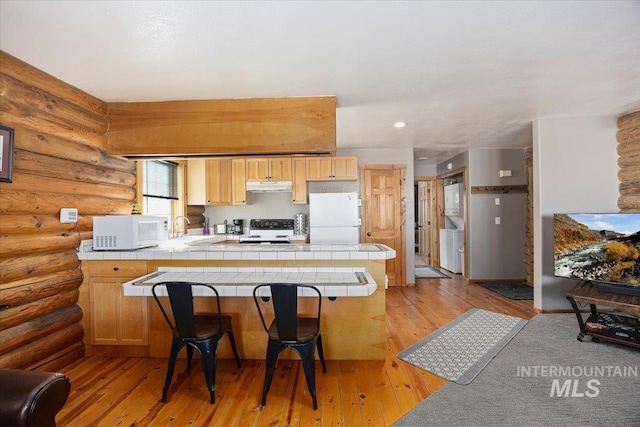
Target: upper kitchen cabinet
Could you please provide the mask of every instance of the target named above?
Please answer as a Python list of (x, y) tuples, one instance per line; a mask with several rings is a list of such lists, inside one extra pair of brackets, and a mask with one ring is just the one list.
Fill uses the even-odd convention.
[(306, 158), (306, 174), (308, 181), (350, 180), (357, 180), (358, 176), (358, 166), (357, 157), (353, 156), (345, 157), (310, 157)]
[(244, 158), (236, 158), (232, 160), (232, 184), (231, 205), (244, 205), (248, 204), (246, 186), (246, 162)]
[(292, 165), (292, 200), (293, 204), (307, 204), (307, 187), (306, 164), (306, 159), (303, 157), (295, 157), (291, 159)]
[(275, 157), (273, 158), (246, 158), (246, 181), (292, 181), (292, 162), (290, 157)]
[(187, 204), (192, 205), (247, 205), (246, 169), (245, 159), (197, 159), (189, 160), (187, 164)]
[(195, 159), (188, 161), (188, 176), (187, 180), (188, 184), (188, 204), (193, 205), (228, 205), (232, 204), (232, 159)]
[(220, 155), (229, 156), (262, 155), (266, 157), (274, 153), (283, 154), (334, 154), (336, 147), (336, 96), (315, 97), (228, 99), (119, 103), (108, 103), (107, 119), (109, 127), (107, 133), (107, 152), (111, 155), (133, 158)]

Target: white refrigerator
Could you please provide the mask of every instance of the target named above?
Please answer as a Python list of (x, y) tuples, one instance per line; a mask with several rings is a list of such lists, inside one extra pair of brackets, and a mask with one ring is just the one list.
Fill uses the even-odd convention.
[(360, 200), (357, 192), (350, 192), (346, 193), (309, 193), (309, 218), (310, 240), (310, 244), (325, 243), (359, 243), (359, 236), (361, 221), (359, 215)]

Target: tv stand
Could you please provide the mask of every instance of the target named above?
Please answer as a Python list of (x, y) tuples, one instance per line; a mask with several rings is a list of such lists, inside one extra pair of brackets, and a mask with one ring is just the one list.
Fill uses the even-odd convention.
[[(640, 348), (640, 301), (640, 297), (599, 291), (597, 285), (589, 281), (581, 281), (568, 291), (566, 295), (577, 317), (580, 329), (577, 339), (582, 342), (585, 336), (591, 336), (593, 342), (598, 342), (602, 339), (633, 347)], [(597, 305), (603, 305), (620, 311), (633, 317), (606, 314), (598, 311)], [(589, 303), (591, 313), (585, 321), (583, 318), (577, 303)]]

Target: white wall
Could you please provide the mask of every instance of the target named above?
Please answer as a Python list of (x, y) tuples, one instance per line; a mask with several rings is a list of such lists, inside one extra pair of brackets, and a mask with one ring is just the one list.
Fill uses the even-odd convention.
[[(524, 260), (525, 246), (527, 193), (513, 193), (503, 194), (485, 193), (469, 194), (472, 186), (527, 185), (524, 157), (525, 149), (474, 149), (469, 151), (469, 164), (467, 178), (468, 203), (469, 267), (468, 278), (473, 280), (492, 279), (521, 279), (525, 277)], [(499, 170), (510, 170), (513, 176), (500, 178)], [(500, 218), (500, 224), (495, 223), (495, 217)], [(495, 199), (499, 199), (500, 204), (496, 205)]]
[(618, 212), (617, 201), (618, 197), (616, 123), (616, 116), (596, 117), (542, 118), (533, 122), (534, 259), (534, 307), (543, 310), (554, 310), (571, 308), (565, 297), (565, 291), (577, 282), (571, 280), (555, 278), (553, 266), (553, 213), (599, 212), (604, 213)]

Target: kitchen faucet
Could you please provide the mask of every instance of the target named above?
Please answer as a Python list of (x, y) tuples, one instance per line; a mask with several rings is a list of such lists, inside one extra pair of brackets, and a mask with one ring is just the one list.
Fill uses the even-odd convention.
[[(175, 226), (177, 221), (181, 219), (186, 220), (187, 224), (190, 224), (190, 220), (185, 216), (180, 215), (182, 216), (177, 216), (172, 222), (172, 231)], [(180, 226), (179, 232), (177, 233), (170, 234), (169, 237), (172, 238), (181, 237), (183, 234), (182, 223)]]

